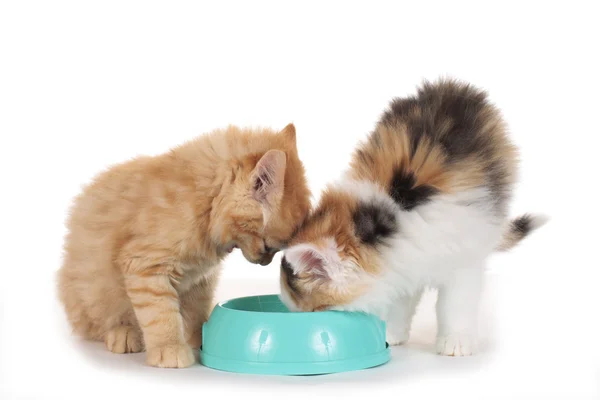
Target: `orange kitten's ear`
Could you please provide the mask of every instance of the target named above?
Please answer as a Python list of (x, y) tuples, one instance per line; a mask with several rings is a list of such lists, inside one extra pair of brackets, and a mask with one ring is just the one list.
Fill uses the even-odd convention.
[(278, 207), (283, 195), (285, 171), (286, 167), (286, 154), (280, 150), (268, 150), (258, 162), (251, 175), (251, 185), (252, 197), (262, 205), (265, 223), (272, 210)]
[(294, 124), (290, 123), (279, 133), (283, 135), (287, 143), (289, 143), (294, 148), (296, 148), (296, 130)]

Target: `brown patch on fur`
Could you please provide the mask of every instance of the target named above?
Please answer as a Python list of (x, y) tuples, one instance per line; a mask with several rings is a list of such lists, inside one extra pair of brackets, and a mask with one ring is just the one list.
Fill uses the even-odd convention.
[(426, 184), (441, 193), (453, 193), (485, 185), (491, 186), (494, 196), (502, 197), (503, 188), (514, 183), (517, 160), (517, 148), (507, 139), (506, 128), (498, 110), (486, 100), (486, 94), (468, 85), (449, 81), (441, 81), (434, 84), (425, 84), (419, 91), (419, 96), (394, 100), (367, 141), (361, 144), (353, 156), (351, 163), (351, 176), (379, 183), (383, 188), (388, 189), (395, 170), (400, 169), (415, 176), (415, 187)]
[[(85, 338), (105, 341), (112, 352), (141, 350), (140, 341), (133, 337), (143, 326), (143, 343), (147, 351), (150, 365), (183, 367), (193, 362), (193, 354), (186, 342), (197, 347), (201, 344), (201, 326), (210, 313), (220, 263), (233, 244), (237, 244), (247, 258), (264, 263), (288, 240), (309, 211), (310, 201), (303, 166), (297, 154), (294, 125), (288, 125), (281, 133), (265, 129), (253, 130), (230, 127), (200, 137), (157, 157), (141, 157), (113, 167), (96, 177), (75, 200), (67, 224), (69, 232), (65, 240), (64, 263), (59, 272), (59, 295), (74, 331)], [(252, 197), (251, 174), (258, 161), (272, 149), (285, 153), (285, 168), (281, 196), (270, 202), (270, 220), (263, 221), (263, 207)]]
[(311, 218), (306, 222), (290, 244), (290, 246), (302, 243), (311, 243), (323, 248), (326, 238), (334, 238), (338, 246), (338, 256), (343, 259), (350, 259), (362, 266), (368, 274), (377, 274), (380, 270), (374, 262), (376, 253), (371, 251), (361, 251), (361, 241), (356, 237), (353, 216), (358, 206), (357, 199), (345, 192), (328, 187), (323, 194), (318, 207), (314, 212)]
[[(499, 217), (505, 217), (510, 190), (515, 178), (518, 151), (507, 138), (505, 125), (498, 110), (488, 102), (486, 93), (471, 86), (449, 80), (423, 84), (417, 95), (393, 100), (368, 139), (359, 145), (352, 157), (349, 174), (351, 179), (376, 183), (396, 203), (391, 213), (389, 204), (359, 204), (358, 199), (330, 188), (325, 191), (318, 206), (296, 235), (291, 245), (310, 244), (317, 246), (326, 238), (334, 238), (340, 249), (337, 254), (344, 263), (357, 265), (368, 275), (377, 275), (380, 270), (380, 246), (386, 245), (385, 238), (402, 229), (394, 219), (396, 205), (406, 212), (433, 200), (436, 195), (451, 194), (482, 187), (489, 193), (489, 206)], [(302, 271), (296, 278), (295, 293), (289, 291), (292, 298), (302, 309), (319, 308), (325, 304), (336, 305), (346, 304), (361, 292), (363, 283), (359, 281), (349, 283), (341, 290), (310, 271)], [(282, 286), (285, 291), (289, 285), (282, 273)], [(514, 242), (515, 233), (509, 233), (508, 242)], [(360, 211), (353, 222), (353, 215), (358, 206)], [(363, 238), (362, 242), (357, 238), (358, 234)]]
[(453, 193), (482, 185), (485, 178), (483, 171), (485, 166), (481, 164), (479, 159), (469, 158), (453, 163), (448, 163), (448, 156), (439, 144), (433, 144), (427, 137), (419, 141), (411, 156), (411, 139), (406, 124), (389, 125), (384, 123), (379, 123), (376, 129), (378, 141), (370, 140), (362, 144), (352, 157), (350, 176), (355, 179), (376, 182), (385, 190), (389, 190), (395, 167), (414, 174), (416, 179), (415, 186), (426, 185), (431, 186), (441, 193)]
[[(312, 217), (305, 223), (290, 244), (290, 247), (303, 243), (309, 243), (322, 250), (328, 246), (328, 239), (333, 238), (337, 245), (337, 252), (340, 259), (352, 262), (360, 267), (367, 274), (376, 275), (380, 273), (380, 257), (375, 248), (366, 248), (355, 235), (353, 217), (358, 205), (357, 200), (347, 193), (329, 187), (323, 194), (318, 207), (314, 212)], [(286, 290), (298, 307), (304, 311), (316, 311), (323, 310), (336, 305), (347, 304), (366, 290), (366, 286), (356, 285), (339, 290), (334, 288), (328, 289), (328, 281), (325, 277), (316, 276), (309, 271), (303, 271), (293, 277), (296, 288), (291, 288), (284, 274), (281, 275), (282, 290)]]

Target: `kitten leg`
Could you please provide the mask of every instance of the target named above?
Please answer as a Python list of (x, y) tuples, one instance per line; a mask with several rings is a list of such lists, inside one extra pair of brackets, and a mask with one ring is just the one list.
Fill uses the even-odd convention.
[(183, 330), (183, 322), (180, 310), (179, 297), (167, 274), (146, 274), (140, 273), (126, 277), (126, 289), (132, 303), (134, 311), (142, 331), (147, 354), (147, 363), (153, 366), (162, 367), (181, 368), (189, 366), (195, 362), (195, 354), (185, 340)]
[(202, 342), (202, 326), (207, 320), (214, 306), (213, 301), (217, 280), (217, 276), (212, 276), (203, 280), (191, 288), (185, 293), (181, 295), (181, 310), (185, 326), (185, 336), (188, 343), (193, 349), (200, 349)]
[(390, 309), (387, 320), (386, 318), (387, 331), (386, 335), (387, 341), (391, 346), (403, 344), (409, 339), (410, 330), (413, 316), (422, 294), (423, 290), (419, 289), (413, 296), (399, 297), (395, 302)]
[(472, 355), (476, 350), (477, 321), (482, 287), (482, 268), (476, 267), (457, 269), (447, 282), (439, 288), (437, 306), (438, 331), (436, 349), (439, 354), (451, 356), (463, 356)]
[(110, 329), (105, 335), (104, 340), (108, 350), (114, 353), (135, 353), (143, 351), (143, 340), (141, 331), (136, 327), (125, 325)]

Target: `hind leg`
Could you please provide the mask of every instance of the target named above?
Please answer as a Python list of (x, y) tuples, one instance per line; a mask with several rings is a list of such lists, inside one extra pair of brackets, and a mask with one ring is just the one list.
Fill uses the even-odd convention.
[(58, 291), (59, 299), (63, 305), (66, 316), (71, 327), (74, 333), (88, 340), (102, 340), (102, 329), (98, 324), (94, 323), (93, 319), (89, 316), (87, 308), (81, 294), (81, 286), (83, 286), (79, 277), (75, 272), (67, 260), (58, 273)]
[(482, 269), (479, 264), (474, 266), (457, 270), (449, 280), (439, 288), (437, 307), (438, 331), (436, 347), (439, 354), (450, 356), (468, 356), (476, 352), (477, 328), (478, 313), (482, 287)]
[[(109, 274), (96, 274), (95, 282), (91, 282), (89, 278), (84, 272), (97, 269), (97, 265), (79, 264), (77, 269), (67, 260), (59, 273), (59, 295), (74, 331), (86, 339), (104, 341), (108, 350), (114, 353), (130, 353), (142, 351), (144, 347), (141, 333), (130, 303), (126, 299), (124, 291), (116, 290), (117, 286)], [(111, 302), (105, 302), (106, 293), (110, 293)]]

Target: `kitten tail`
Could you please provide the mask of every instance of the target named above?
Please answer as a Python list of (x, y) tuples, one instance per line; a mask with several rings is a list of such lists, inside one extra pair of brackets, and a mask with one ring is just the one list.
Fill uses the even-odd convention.
[(497, 251), (506, 251), (511, 249), (516, 246), (519, 242), (535, 230), (539, 228), (548, 222), (549, 217), (542, 215), (537, 215), (525, 214), (514, 219), (508, 224), (507, 229), (504, 233), (501, 242), (497, 247)]

